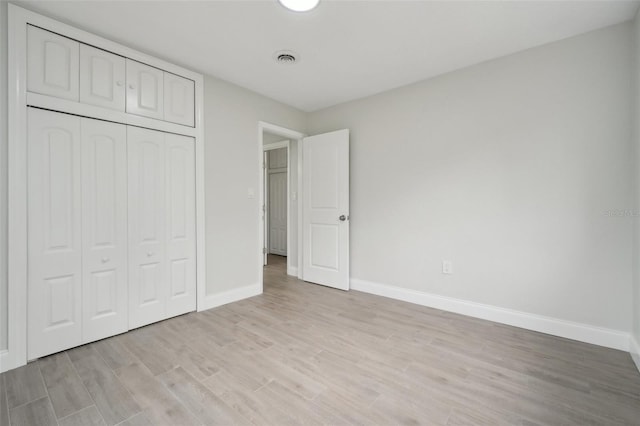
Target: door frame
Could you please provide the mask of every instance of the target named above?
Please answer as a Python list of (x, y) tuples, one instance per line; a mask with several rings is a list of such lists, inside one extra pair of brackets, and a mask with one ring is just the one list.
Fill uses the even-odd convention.
[[(265, 183), (264, 170), (264, 157), (265, 147), (263, 137), (265, 131), (287, 139), (286, 145), (278, 146), (278, 144), (273, 144), (274, 149), (286, 146), (288, 155), (287, 162), (288, 175), (287, 180), (287, 251), (289, 252), (291, 239), (290, 224), (290, 207), (291, 169), (290, 140), (296, 140), (298, 149), (297, 156), (297, 170), (298, 174), (297, 179), (298, 195), (297, 200), (298, 204), (297, 213), (298, 222), (297, 223), (297, 238), (298, 242), (297, 247), (297, 276), (299, 279), (302, 275), (302, 255), (301, 251), (302, 227), (301, 219), (302, 213), (302, 139), (308, 135), (301, 132), (259, 120), (258, 125), (258, 159), (259, 181), (260, 194), (257, 212), (258, 230), (258, 274), (261, 291), (262, 292), (264, 288), (263, 272), (264, 262), (264, 255), (263, 250), (266, 244), (265, 237), (265, 224), (263, 216), (265, 201), (264, 187)], [(292, 270), (291, 263), (291, 256), (287, 256), (287, 273)]]
[[(28, 275), (27, 216), (27, 106), (31, 106), (84, 117), (151, 129), (193, 137), (195, 141), (196, 228), (196, 283), (197, 311), (210, 307), (206, 300), (205, 216), (204, 111), (204, 79), (202, 75), (104, 38), (12, 4), (8, 4), (8, 59), (7, 64), (8, 126), (8, 192), (7, 219), (8, 223), (7, 250), (8, 311), (7, 316), (7, 350), (0, 349), (0, 373), (27, 364), (27, 311), (28, 307), (27, 290)], [(117, 111), (27, 92), (27, 23), (81, 42), (193, 80), (195, 84), (195, 127), (190, 127), (134, 115), (121, 111)]]

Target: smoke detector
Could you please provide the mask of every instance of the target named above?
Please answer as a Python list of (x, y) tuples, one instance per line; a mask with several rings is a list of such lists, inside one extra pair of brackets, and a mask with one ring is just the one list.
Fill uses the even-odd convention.
[(273, 57), (275, 61), (281, 64), (290, 65), (294, 64), (299, 61), (299, 55), (292, 51), (288, 50), (282, 50), (274, 53)]

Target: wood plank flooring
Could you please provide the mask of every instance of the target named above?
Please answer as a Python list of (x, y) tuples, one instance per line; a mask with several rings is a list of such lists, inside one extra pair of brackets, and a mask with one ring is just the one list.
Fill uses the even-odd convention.
[(356, 292), (343, 292), (299, 281), (285, 275), (285, 259), (271, 256), (265, 271), (265, 294), (204, 312), (185, 315), (38, 360), (0, 376), (0, 424), (23, 425), (359, 425), (640, 425), (640, 375), (626, 353)]

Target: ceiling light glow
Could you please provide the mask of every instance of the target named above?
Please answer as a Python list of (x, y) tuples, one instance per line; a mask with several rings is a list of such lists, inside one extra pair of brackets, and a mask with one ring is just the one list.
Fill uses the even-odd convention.
[(278, 0), (283, 6), (292, 11), (299, 12), (304, 12), (309, 11), (315, 8), (318, 4), (320, 0)]

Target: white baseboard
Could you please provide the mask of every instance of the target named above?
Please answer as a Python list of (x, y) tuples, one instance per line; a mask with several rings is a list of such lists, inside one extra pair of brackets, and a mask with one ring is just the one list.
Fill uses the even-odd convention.
[(0, 350), (0, 373), (2, 373), (11, 369), (15, 367), (9, 362), (10, 360), (10, 355), (8, 350)]
[(246, 286), (218, 293), (206, 295), (201, 307), (199, 307), (199, 311), (206, 310), (251, 297), (262, 294), (263, 290), (262, 285), (258, 283)]
[(630, 347), (630, 334), (626, 332), (534, 314), (454, 298), (357, 279), (350, 279), (351, 289), (442, 310), (501, 323), (548, 334), (584, 342), (620, 350), (629, 351)]
[(640, 344), (633, 334), (632, 334), (630, 338), (630, 353), (632, 358), (635, 363), (635, 364), (639, 371), (640, 371)]
[(296, 267), (289, 267), (287, 270), (287, 275), (294, 276), (296, 276), (297, 278), (298, 272), (298, 268)]
[(22, 360), (16, 360), (15, 353), (11, 353), (8, 349), (3, 349), (5, 350), (0, 350), (0, 373), (2, 373), (19, 367), (26, 364), (26, 359)]

